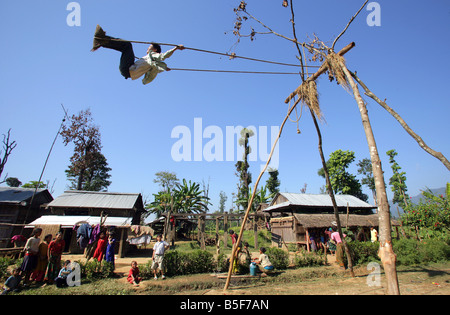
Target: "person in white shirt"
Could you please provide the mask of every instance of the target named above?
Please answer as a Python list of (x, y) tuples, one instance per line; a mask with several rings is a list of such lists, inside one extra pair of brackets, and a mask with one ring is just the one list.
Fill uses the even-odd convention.
[(157, 274), (157, 270), (159, 269), (160, 270), (162, 279), (165, 279), (164, 270), (164, 255), (165, 251), (169, 248), (169, 244), (167, 242), (163, 241), (162, 240), (162, 235), (157, 235), (156, 242), (153, 248), (152, 260), (153, 260), (151, 268), (154, 272), (154, 279), (156, 280), (158, 279)]
[(25, 251), (25, 256), (20, 268), (21, 271), (21, 275), (23, 278), (25, 286), (29, 284), (31, 274), (37, 266), (39, 249), (40, 241), (40, 236), (42, 232), (42, 228), (35, 228), (32, 233), (32, 236), (28, 239), (26, 244), (23, 250)]
[(95, 51), (101, 47), (107, 48), (119, 51), (122, 53), (120, 61), (119, 69), (122, 75), (126, 79), (131, 78), (133, 81), (145, 75), (142, 81), (144, 85), (152, 82), (156, 77), (158, 73), (171, 70), (163, 61), (171, 56), (177, 50), (183, 50), (185, 46), (181, 45), (177, 46), (162, 54), (160, 45), (152, 43), (147, 50), (147, 55), (135, 61), (135, 57), (132, 45), (130, 42), (121, 40), (107, 35), (101, 27), (97, 25), (94, 37), (93, 47), (90, 51)]
[(377, 230), (373, 227), (370, 227), (371, 242), (374, 243), (372, 242), (377, 242), (378, 240), (378, 234)]
[(255, 261), (259, 266), (260, 271), (263, 273), (263, 276), (267, 276), (267, 274), (272, 272), (274, 269), (274, 267), (270, 261), (268, 256), (269, 255), (265, 254), (266, 250), (266, 248), (262, 247), (260, 249), (260, 255), (259, 259), (257, 258), (254, 259), (254, 263)]

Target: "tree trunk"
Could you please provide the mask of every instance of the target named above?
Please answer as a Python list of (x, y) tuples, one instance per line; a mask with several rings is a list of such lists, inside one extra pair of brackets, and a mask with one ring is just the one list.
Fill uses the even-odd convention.
[(391, 295), (400, 295), (396, 268), (396, 256), (392, 248), (391, 232), (390, 211), (385, 186), (382, 168), (375, 140), (369, 119), (367, 108), (359, 92), (358, 88), (349, 71), (343, 62), (339, 62), (351, 87), (361, 115), (362, 122), (368, 143), (375, 183), (379, 218), (380, 240), (380, 244), (379, 255), (384, 267), (387, 283), (387, 293)]
[[(322, 138), (319, 126), (318, 125), (317, 120), (311, 107), (310, 110), (319, 140), (318, 147), (322, 163), (327, 186), (327, 190), (332, 202), (337, 226), (338, 232), (343, 243), (344, 248), (347, 258), (348, 269), (350, 270), (352, 277), (355, 277), (350, 251), (347, 243), (343, 235), (337, 205), (334, 194), (329, 177), (328, 171), (325, 158), (323, 153), (322, 144)], [(307, 243), (308, 245), (309, 240), (308, 238)]]

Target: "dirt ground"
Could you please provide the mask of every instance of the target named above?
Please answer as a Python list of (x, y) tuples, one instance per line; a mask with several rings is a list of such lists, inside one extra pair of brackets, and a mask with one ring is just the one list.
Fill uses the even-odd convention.
[[(354, 278), (346, 271), (341, 270), (335, 263), (334, 256), (328, 256), (329, 265), (322, 267), (289, 269), (273, 276), (249, 280), (233, 279), (229, 289), (225, 293), (222, 289), (225, 283), (225, 279), (219, 279), (212, 274), (206, 274), (186, 276), (169, 277), (164, 280), (144, 280), (139, 286), (134, 288), (136, 294), (163, 294), (204, 295), (332, 295), (386, 295), (385, 277), (381, 267), (379, 277), (375, 269), (368, 270), (364, 267), (356, 268)], [(450, 262), (424, 266), (399, 267), (397, 271), (401, 295), (450, 295)], [(134, 259), (140, 265), (146, 264), (151, 257), (127, 257), (125, 258), (117, 258), (115, 262), (116, 268), (115, 272), (121, 277), (116, 280), (124, 284), (128, 284), (126, 280), (131, 263)], [(86, 259), (81, 255), (64, 255), (62, 259), (79, 260), (83, 261)], [(210, 288), (201, 288), (205, 286)], [(170, 288), (174, 288), (173, 292)]]

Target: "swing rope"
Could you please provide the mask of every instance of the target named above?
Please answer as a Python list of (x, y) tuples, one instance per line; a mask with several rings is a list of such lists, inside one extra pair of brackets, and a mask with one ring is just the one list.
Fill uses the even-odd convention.
[[(231, 59), (237, 58), (254, 61), (267, 63), (280, 65), (296, 67), (300, 67), (300, 65), (294, 64), (284, 63), (266, 60), (247, 57), (237, 55), (233, 53), (231, 54), (218, 52), (190, 47), (185, 47), (184, 45), (184, 49), (201, 52), (219, 55), (225, 56), (230, 58)], [(176, 44), (151, 42), (139, 41), (125, 40), (117, 38), (110, 38), (109, 40), (117, 41), (134, 43), (139, 44), (146, 44), (150, 45), (153, 44), (157, 44), (163, 46), (171, 46), (175, 47), (180, 46)], [(318, 68), (321, 66), (310, 66), (308, 67), (314, 68)], [(102, 39), (104, 38), (94, 36), (94, 38), (98, 39)]]
[(171, 70), (182, 71), (206, 72), (225, 73), (230, 73), (251, 74), (266, 74), (287, 75), (298, 75), (301, 73), (293, 72), (276, 72), (256, 71), (251, 71), (231, 70), (222, 70), (202, 69), (196, 69), (176, 68), (170, 68)]

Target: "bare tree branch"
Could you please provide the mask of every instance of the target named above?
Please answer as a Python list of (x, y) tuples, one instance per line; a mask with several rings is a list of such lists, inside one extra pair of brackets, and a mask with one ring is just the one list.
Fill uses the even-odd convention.
[(358, 15), (365, 6), (369, 0), (366, 0), (359, 10), (357, 12), (350, 20), (344, 29), (335, 39), (332, 45), (331, 49), (334, 51), (334, 48), (336, 43), (339, 39), (346, 31), (349, 27), (350, 25), (353, 21)]
[[(12, 151), (17, 145), (16, 141), (12, 141), (10, 144), (10, 136), (11, 128), (7, 131), (7, 135), (3, 134), (3, 142), (2, 140), (4, 153), (2, 158), (0, 157), (0, 177), (4, 169), (6, 163)], [(2, 150), (1, 152), (0, 150), (0, 155), (1, 155)]]
[(371, 91), (368, 88), (355, 73), (350, 71), (350, 73), (352, 76), (359, 84), (364, 90), (366, 95), (374, 100), (394, 117), (411, 137), (418, 143), (421, 148), (434, 157), (441, 161), (448, 170), (450, 170), (450, 163), (447, 159), (443, 154), (432, 149), (426, 144), (420, 136), (416, 134), (402, 118), (401, 116), (390, 107), (385, 102), (380, 99)]
[(305, 68), (303, 62), (303, 56), (299, 46), (296, 34), (295, 21), (295, 16), (293, 6), (293, 0), (290, 0), (291, 16), (292, 14), (291, 23), (292, 23), (293, 35), (296, 42), (295, 42), (299, 55), (299, 59), (301, 66), (301, 78), (304, 83), (305, 79)]

